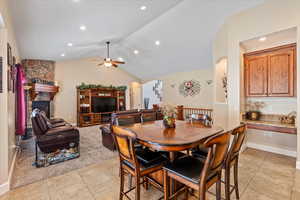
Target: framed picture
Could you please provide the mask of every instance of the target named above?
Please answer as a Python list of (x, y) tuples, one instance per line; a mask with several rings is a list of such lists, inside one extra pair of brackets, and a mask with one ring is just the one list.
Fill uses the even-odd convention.
[(8, 66), (12, 66), (13, 64), (12, 50), (10, 45), (11, 44), (7, 43), (7, 62)]
[(0, 93), (3, 93), (3, 59), (4, 58), (0, 57)]
[(16, 71), (17, 73), (16, 64), (16, 58), (14, 55), (12, 60), (13, 60), (12, 64), (13, 63), (10, 68), (11, 68), (10, 75), (11, 73), (11, 82), (12, 82), (11, 84), (12, 88), (11, 88), (13, 93), (15, 93), (16, 85), (16, 73), (17, 75)]

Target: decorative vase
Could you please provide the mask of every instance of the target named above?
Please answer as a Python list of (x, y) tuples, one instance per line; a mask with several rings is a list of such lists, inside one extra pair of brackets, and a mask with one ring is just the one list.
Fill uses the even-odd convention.
[(144, 105), (145, 109), (148, 109), (149, 107), (150, 98), (144, 98)]
[(166, 129), (167, 128), (175, 128), (176, 126), (175, 120), (176, 122), (175, 118), (171, 117), (164, 117), (163, 122), (163, 123)]
[(258, 111), (248, 111), (246, 114), (246, 118), (250, 120), (255, 120), (253, 121), (258, 120), (259, 120), (261, 115), (262, 114)]

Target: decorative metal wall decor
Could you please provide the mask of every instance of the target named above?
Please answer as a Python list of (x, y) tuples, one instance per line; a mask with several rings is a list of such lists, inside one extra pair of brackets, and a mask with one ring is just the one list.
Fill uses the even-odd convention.
[(162, 81), (160, 80), (156, 80), (154, 85), (153, 88), (154, 93), (157, 98), (161, 101), (162, 101)]
[(9, 43), (7, 43), (7, 62), (8, 66), (12, 66), (13, 64), (13, 60), (12, 51), (11, 47)]
[(213, 80), (206, 80), (207, 85), (211, 85), (213, 82)]
[(10, 74), (11, 78), (10, 76), (11, 82), (11, 89), (13, 93), (15, 92), (16, 88), (16, 83), (17, 71), (16, 66), (15, 64), (11, 66), (10, 69)]
[(181, 85), (180, 83), (179, 89), (179, 93), (185, 97), (189, 96), (193, 96), (192, 97), (200, 93), (201, 89), (201, 85), (199, 81), (194, 80), (190, 80), (188, 81), (184, 81)]
[(225, 97), (226, 100), (228, 96), (228, 91), (227, 87), (228, 83), (227, 81), (227, 77), (225, 74), (222, 79), (223, 86)]

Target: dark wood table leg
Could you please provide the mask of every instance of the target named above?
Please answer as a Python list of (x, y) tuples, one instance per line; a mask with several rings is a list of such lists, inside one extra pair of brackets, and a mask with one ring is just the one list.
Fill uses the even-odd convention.
[[(174, 180), (172, 179), (171, 178), (169, 183), (170, 185), (170, 189), (169, 193), (171, 193), (168, 195), (172, 196), (170, 195), (174, 194), (176, 188), (176, 184)], [(177, 152), (169, 152), (169, 158), (170, 162), (174, 162), (174, 161), (176, 157)], [(177, 200), (177, 197), (175, 197), (174, 200)]]

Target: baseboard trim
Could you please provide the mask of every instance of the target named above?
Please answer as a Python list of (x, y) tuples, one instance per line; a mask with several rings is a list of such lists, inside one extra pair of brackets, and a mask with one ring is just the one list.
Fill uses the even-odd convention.
[[(247, 147), (256, 149), (265, 151), (274, 153), (279, 154), (280, 154), (292, 157), (297, 157), (297, 152), (275, 147), (264, 145), (253, 143), (249, 143), (248, 141), (247, 146)], [(299, 163), (300, 165), (300, 162)]]
[(16, 160), (18, 152), (18, 148), (16, 148), (13, 158), (9, 172), (8, 179), (8, 181), (0, 185), (0, 196), (4, 194), (10, 190), (10, 185), (12, 178), (15, 167)]
[(296, 164), (296, 169), (299, 169), (300, 171), (300, 161), (297, 161)]
[(9, 182), (8, 181), (0, 185), (0, 196), (4, 194), (9, 191), (10, 187), (9, 186)]
[(9, 187), (12, 179), (12, 178), (15, 167), (16, 159), (20, 149), (17, 147), (15, 151), (11, 165), (9, 172), (8, 181), (9, 185)]

